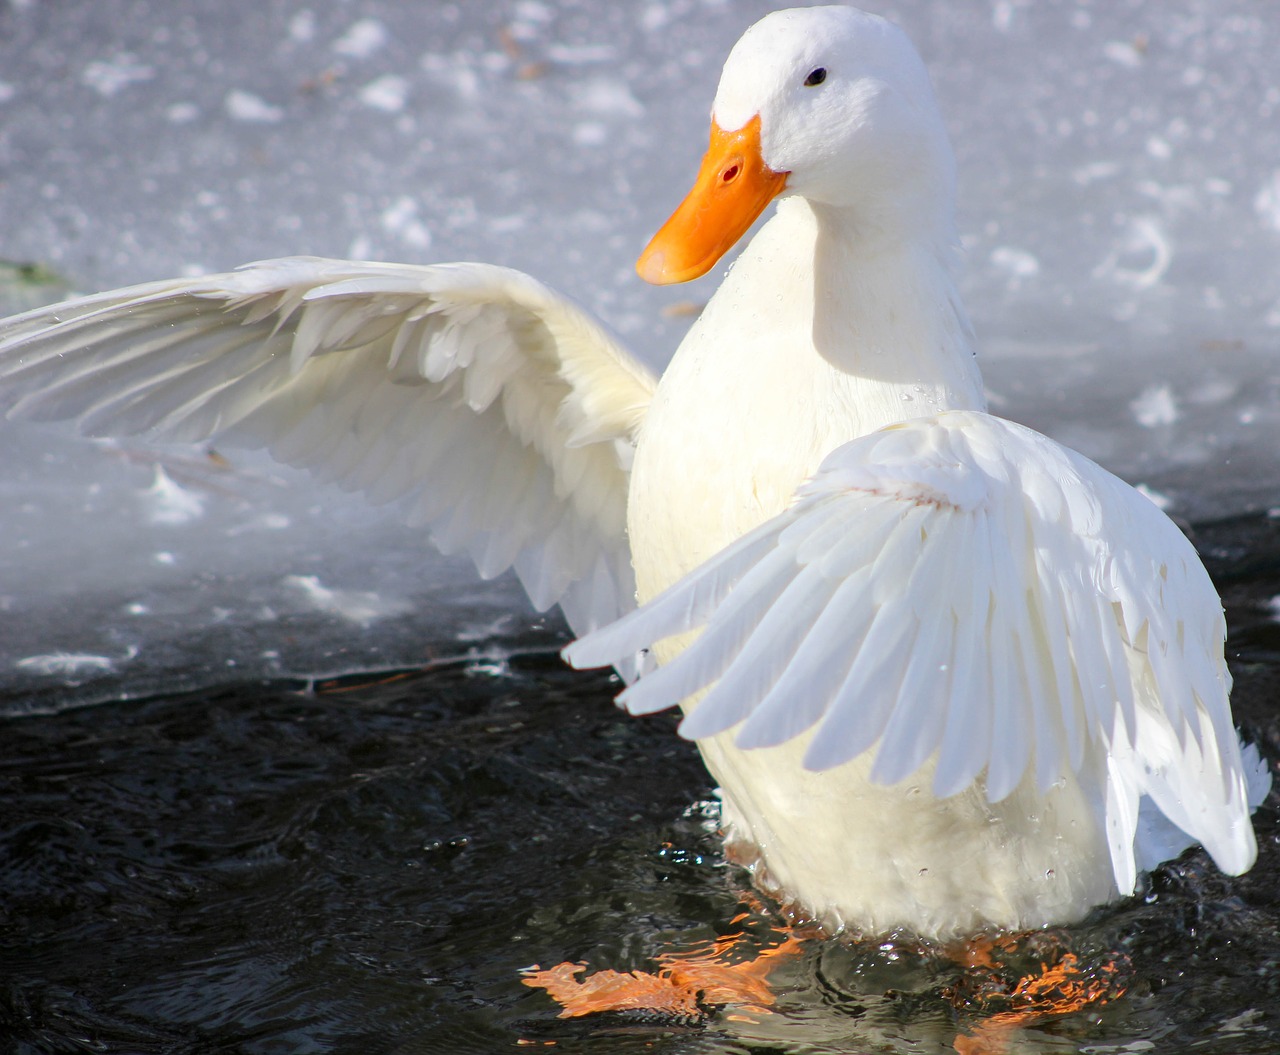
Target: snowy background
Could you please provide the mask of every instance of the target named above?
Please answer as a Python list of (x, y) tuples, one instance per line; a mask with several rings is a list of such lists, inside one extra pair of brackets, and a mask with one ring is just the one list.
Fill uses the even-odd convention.
[[(648, 362), (664, 364), (716, 279), (664, 290), (644, 286), (631, 270), (639, 249), (684, 193), (705, 144), (709, 105), (722, 60), (739, 33), (772, 5), (744, 0), (435, 2), (400, 0), (0, 0), (0, 304), (7, 312), (59, 296), (297, 253), (422, 262), (475, 258), (528, 270), (599, 314)], [(1280, 506), (1280, 71), (1280, 5), (1249, 0), (915, 0), (865, 5), (904, 24), (929, 62), (959, 156), (968, 297), (995, 411), (1039, 427), (1147, 488), (1176, 515), (1195, 521)], [(441, 558), (390, 514), (245, 454), (88, 443), (57, 427), (0, 425), (0, 697), (9, 712), (119, 694), (173, 690), (251, 674), (332, 674), (555, 641), (556, 625), (535, 619), (512, 582), (480, 583), (468, 566)]]

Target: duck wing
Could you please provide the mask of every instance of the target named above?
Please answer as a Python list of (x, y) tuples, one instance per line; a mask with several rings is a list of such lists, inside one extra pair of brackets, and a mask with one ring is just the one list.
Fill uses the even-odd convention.
[(707, 690), (681, 723), (682, 734), (697, 740), (729, 731), (742, 750), (775, 745), (810, 732), (804, 765), (823, 771), (872, 750), (871, 779), (888, 785), (903, 780), (932, 759), (932, 793), (946, 798), (981, 780), (989, 801), (998, 802), (1028, 778), (1043, 792), (1069, 772), (1091, 790), (1108, 837), (1118, 888), (1132, 891), (1138, 867), (1149, 867), (1138, 815), (1153, 806), (1190, 838), (1205, 845), (1222, 869), (1236, 875), (1251, 866), (1257, 851), (1248, 814), (1270, 784), (1256, 752), (1243, 756), (1228, 705), (1230, 678), (1223, 656), (1225, 623), (1219, 597), (1189, 541), (1151, 501), (1089, 460), (1022, 426), (976, 412), (951, 412), (889, 427), (833, 450), (789, 507), (621, 620), (570, 645), (565, 656), (577, 666), (601, 664), (670, 636), (701, 628), (701, 633), (683, 653), (623, 692), (618, 702), (634, 713), (654, 712)]
[(471, 262), (423, 267), (289, 257), (252, 264), (228, 274), (151, 283), (49, 306), (0, 322), (0, 404), (12, 418), (75, 419), (83, 432), (97, 436), (149, 433), (161, 440), (226, 442), (265, 448), (280, 460), (380, 502), (400, 501), (445, 552), (468, 551), (486, 578), (513, 567), (539, 611), (559, 601), (575, 631), (584, 632), (634, 607), (634, 586), (625, 531), (626, 496), (633, 440), (653, 392), (654, 378), (600, 326), (573, 304), (521, 272)]

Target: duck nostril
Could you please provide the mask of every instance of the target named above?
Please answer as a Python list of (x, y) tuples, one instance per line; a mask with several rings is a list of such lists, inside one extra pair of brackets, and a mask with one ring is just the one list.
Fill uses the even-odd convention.
[(736, 180), (740, 172), (740, 165), (736, 163), (723, 170), (721, 177), (722, 183), (727, 184), (731, 183)]

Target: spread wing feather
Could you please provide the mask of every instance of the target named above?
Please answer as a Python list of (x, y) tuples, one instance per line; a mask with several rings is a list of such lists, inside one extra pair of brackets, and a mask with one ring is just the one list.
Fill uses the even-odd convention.
[(220, 440), (267, 448), (280, 460), (382, 502), (400, 501), (446, 551), (467, 550), (487, 577), (513, 566), (539, 610), (559, 601), (576, 631), (587, 631), (634, 607), (634, 589), (625, 534), (625, 505), (632, 443), (654, 389), (653, 377), (577, 307), (520, 272), (475, 263), (420, 267), (289, 257), (250, 265), (230, 274), (149, 284), (42, 308), (0, 323), (0, 405), (17, 418), (73, 419), (90, 435), (150, 434), (175, 441)]
[(1256, 851), (1248, 814), (1269, 783), (1255, 754), (1243, 758), (1227, 705), (1230, 680), (1223, 657), (1225, 624), (1217, 594), (1188, 540), (1149, 500), (1090, 461), (1023, 427), (982, 414), (956, 411), (891, 427), (837, 448), (784, 511), (625, 618), (570, 645), (565, 656), (577, 666), (603, 664), (668, 636), (702, 630), (676, 659), (623, 692), (618, 701), (634, 712), (651, 712), (685, 699), (691, 705), (680, 729), (694, 740), (730, 731), (741, 748), (767, 747), (812, 732), (803, 761), (819, 771), (872, 751), (872, 780), (896, 784), (933, 759), (933, 792), (945, 798), (981, 781), (990, 802), (1000, 801), (1027, 779), (1044, 792), (1069, 772), (1094, 791), (1120, 890), (1132, 890), (1137, 869), (1152, 867), (1141, 817), (1153, 807), (1192, 840), (1202, 842), (1226, 872), (1247, 869)]

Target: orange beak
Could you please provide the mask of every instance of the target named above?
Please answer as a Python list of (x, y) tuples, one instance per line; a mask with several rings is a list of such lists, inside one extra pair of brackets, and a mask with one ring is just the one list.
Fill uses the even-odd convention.
[(773, 171), (762, 160), (760, 141), (760, 118), (758, 114), (739, 129), (727, 133), (712, 121), (709, 147), (692, 190), (650, 242), (636, 263), (638, 274), (653, 285), (687, 282), (704, 274), (741, 238), (769, 202), (785, 188), (788, 173)]

